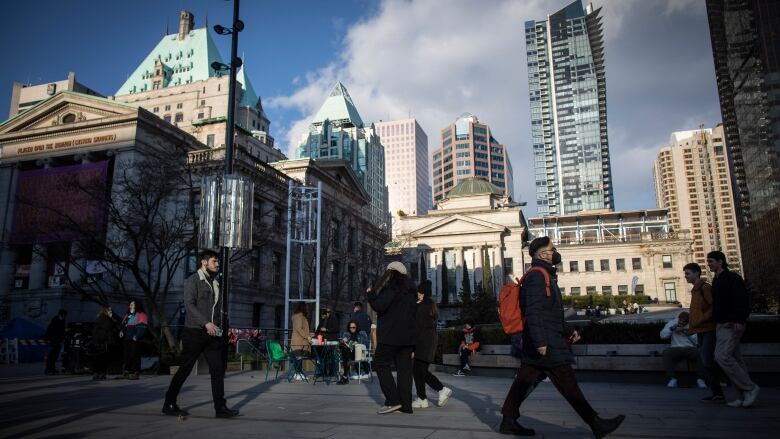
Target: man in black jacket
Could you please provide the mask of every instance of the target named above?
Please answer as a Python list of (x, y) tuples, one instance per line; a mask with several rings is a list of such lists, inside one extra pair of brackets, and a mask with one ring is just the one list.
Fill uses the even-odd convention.
[(738, 396), (734, 401), (727, 403), (732, 407), (749, 407), (753, 405), (760, 389), (750, 378), (745, 364), (741, 355), (739, 346), (750, 311), (750, 303), (745, 283), (740, 275), (729, 270), (725, 255), (719, 251), (710, 251), (707, 256), (707, 263), (709, 268), (715, 275), (712, 285), (713, 299), (713, 319), (716, 324), (716, 336), (715, 359), (725, 374), (729, 377)]
[(557, 284), (556, 270), (555, 266), (561, 262), (561, 258), (549, 237), (541, 237), (533, 240), (528, 247), (533, 267), (540, 267), (548, 273), (550, 294), (547, 294), (546, 276), (538, 272), (530, 273), (525, 280), (520, 294), (521, 306), (525, 320), (521, 358), (521, 365), (503, 405), (500, 432), (504, 434), (511, 434), (523, 436), (533, 436), (536, 431), (521, 426), (518, 422), (520, 406), (536, 385), (541, 374), (547, 375), (561, 394), (590, 427), (597, 438), (601, 438), (617, 429), (624, 419), (623, 415), (608, 419), (600, 418), (585, 398), (578, 386), (572, 366), (573, 358), (567, 342), (574, 343), (580, 338), (578, 333), (569, 329), (565, 323), (560, 289)]
[(50, 342), (50, 349), (46, 363), (45, 374), (50, 375), (57, 373), (56, 366), (56, 362), (59, 356), (65, 336), (66, 329), (65, 320), (68, 312), (62, 308), (55, 317), (51, 321), (45, 333), (44, 338)]
[(167, 392), (162, 412), (167, 415), (178, 416), (185, 416), (189, 413), (177, 406), (177, 397), (186, 379), (189, 375), (199, 356), (203, 354), (209, 366), (213, 400), (216, 418), (230, 418), (238, 415), (238, 410), (229, 409), (224, 398), (224, 366), (222, 353), (224, 348), (225, 338), (220, 327), (222, 323), (222, 298), (216, 276), (219, 270), (218, 254), (210, 250), (204, 250), (199, 255), (200, 267), (198, 271), (186, 279), (184, 286), (184, 301), (186, 312), (185, 327), (182, 333), (182, 341), (183, 347), (180, 367), (172, 379)]

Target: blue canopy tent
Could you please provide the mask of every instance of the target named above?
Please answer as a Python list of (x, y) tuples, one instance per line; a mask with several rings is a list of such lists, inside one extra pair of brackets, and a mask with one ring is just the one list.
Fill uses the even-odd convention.
[(39, 345), (35, 344), (44, 337), (45, 329), (29, 319), (18, 317), (12, 319), (0, 332), (0, 339), (13, 339), (15, 338), (19, 340), (19, 362), (36, 362), (43, 361), (45, 355), (49, 349), (49, 345)]

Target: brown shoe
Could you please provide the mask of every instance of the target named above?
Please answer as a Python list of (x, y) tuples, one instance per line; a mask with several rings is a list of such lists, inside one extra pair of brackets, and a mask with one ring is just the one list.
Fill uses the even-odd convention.
[(135, 373), (130, 375), (129, 374), (128, 380), (139, 380), (139, 373)]

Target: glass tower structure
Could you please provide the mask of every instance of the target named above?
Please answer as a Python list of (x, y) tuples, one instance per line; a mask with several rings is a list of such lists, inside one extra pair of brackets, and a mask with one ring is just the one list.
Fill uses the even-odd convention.
[(577, 0), (543, 20), (526, 22), (525, 26), (532, 139), (537, 210), (540, 216), (572, 214), (583, 210), (614, 209), (614, 203), (607, 131), (606, 89), (604, 65), (603, 34), (599, 9), (583, 8), (581, 1)]

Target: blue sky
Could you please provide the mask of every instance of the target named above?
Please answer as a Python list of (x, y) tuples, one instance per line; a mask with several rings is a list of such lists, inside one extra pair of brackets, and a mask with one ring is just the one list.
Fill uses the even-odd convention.
[[(518, 199), (528, 202), (527, 214), (535, 215), (531, 158), (523, 22), (542, 18), (570, 2), (563, 0), (412, 0), (308, 0), (267, 1), (243, 0), (241, 14), (247, 29), (241, 33), (239, 51), (246, 59), (248, 73), (272, 123), (270, 132), (285, 152), (295, 144), (336, 80), (344, 82), (365, 121), (416, 116), (428, 135), (430, 150), (438, 146), (440, 129), (468, 110), (490, 125), (497, 139), (508, 146), (515, 173), (515, 192)], [(654, 208), (651, 162), (673, 131), (715, 126), (720, 117), (704, 0), (595, 0), (593, 6), (602, 8), (605, 33), (610, 147), (617, 209)], [(6, 117), (12, 81), (39, 83), (61, 79), (74, 70), (79, 81), (105, 94), (111, 95), (160, 39), (167, 25), (174, 33), (181, 8), (194, 12), (198, 28), (208, 15), (209, 25), (230, 23), (233, 2), (218, 0), (176, 1), (31, 1), (3, 3), (0, 26), (6, 61), (0, 73), (0, 117)], [(224, 58), (229, 54), (229, 37), (214, 36)]]

